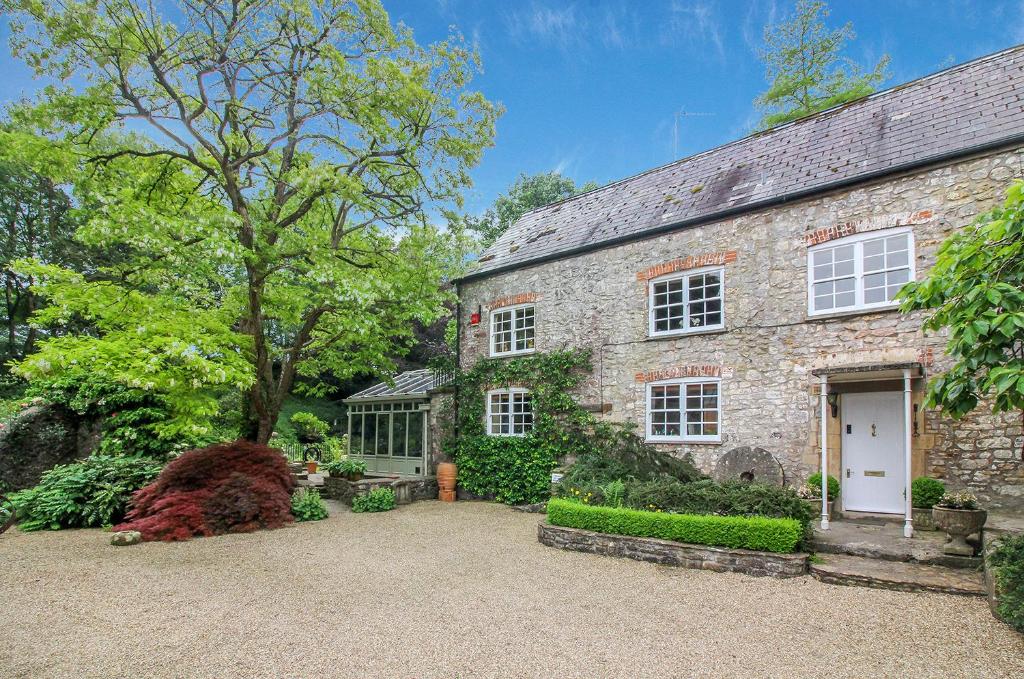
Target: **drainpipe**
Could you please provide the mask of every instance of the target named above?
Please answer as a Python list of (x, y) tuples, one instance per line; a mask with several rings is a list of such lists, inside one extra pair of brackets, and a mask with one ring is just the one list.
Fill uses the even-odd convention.
[(821, 374), (820, 379), (820, 435), (821, 457), (822, 499), (821, 526), (822, 530), (829, 530), (828, 501), (828, 468), (827, 445), (827, 407), (828, 379), (826, 374)]
[(912, 434), (912, 402), (911, 377), (909, 369), (903, 369), (904, 395), (904, 417), (905, 497), (905, 517), (904, 536), (910, 539), (913, 535), (912, 502), (912, 462), (911, 458)]

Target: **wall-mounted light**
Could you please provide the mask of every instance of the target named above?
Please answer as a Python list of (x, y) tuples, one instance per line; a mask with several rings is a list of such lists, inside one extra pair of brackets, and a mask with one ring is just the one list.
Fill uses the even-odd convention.
[(826, 400), (830, 407), (832, 417), (835, 418), (838, 416), (839, 394), (835, 392), (827, 394)]
[(481, 307), (478, 306), (477, 311), (471, 314), (470, 323), (473, 327), (479, 325), (481, 321), (482, 311)]

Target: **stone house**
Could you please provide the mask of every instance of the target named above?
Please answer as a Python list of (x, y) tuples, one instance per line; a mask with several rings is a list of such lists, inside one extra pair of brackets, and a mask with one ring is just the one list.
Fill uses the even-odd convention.
[[(526, 214), (484, 253), (475, 269), (459, 282), (459, 361), (464, 368), (485, 357), (509, 357), (564, 348), (590, 348), (595, 369), (578, 398), (608, 419), (632, 422), (649, 442), (680, 455), (689, 454), (708, 472), (736, 447), (764, 448), (779, 462), (788, 483), (797, 484), (824, 465), (842, 484), (842, 510), (904, 514), (910, 530), (909, 480), (927, 474), (976, 493), (991, 508), (1024, 509), (1021, 420), (980, 409), (959, 423), (921, 406), (926, 380), (947, 365), (943, 337), (923, 334), (921, 314), (902, 314), (892, 300), (901, 285), (928, 270), (943, 239), (1000, 201), (1008, 184), (1024, 172), (1024, 46), (1001, 52), (640, 174)], [(496, 390), (488, 393), (488, 432), (497, 435), (522, 435), (530, 426), (530, 399), (526, 389)]]

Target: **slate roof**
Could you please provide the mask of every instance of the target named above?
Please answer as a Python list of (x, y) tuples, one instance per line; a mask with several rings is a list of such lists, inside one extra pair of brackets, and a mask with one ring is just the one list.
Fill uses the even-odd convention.
[(568, 256), (575, 252), (646, 237), (694, 224), (703, 223), (960, 155), (1024, 140), (1024, 46), (1018, 46), (724, 145), (555, 204), (536, 209), (523, 216), (483, 254), (467, 280), (545, 260)]
[(382, 382), (361, 391), (345, 399), (344, 402), (369, 399), (379, 400), (398, 399), (420, 396), (426, 398), (429, 390), (436, 386), (434, 373), (429, 369), (421, 369), (401, 373), (393, 378), (394, 386)]

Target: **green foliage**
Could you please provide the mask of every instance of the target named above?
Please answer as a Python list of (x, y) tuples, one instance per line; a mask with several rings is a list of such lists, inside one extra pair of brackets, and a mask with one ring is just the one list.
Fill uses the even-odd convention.
[(101, 436), (97, 452), (102, 455), (148, 456), (158, 459), (199, 445), (211, 430), (210, 417), (194, 413), (185, 420), (179, 422), (163, 395), (140, 389), (130, 388), (105, 379), (102, 374), (80, 368), (46, 376), (41, 375), (31, 383), (28, 393), (36, 398), (62, 405), (83, 417), (101, 422)]
[(478, 235), (481, 247), (486, 248), (505, 232), (516, 221), (527, 212), (580, 194), (597, 188), (597, 184), (592, 181), (578, 187), (572, 179), (553, 171), (534, 175), (521, 174), (504, 194), (499, 195), (492, 206), (480, 217), (465, 217), (465, 227)]
[(945, 485), (940, 481), (936, 479), (928, 477), (918, 477), (912, 481), (911, 487), (912, 499), (912, 504), (914, 508), (919, 508), (930, 509), (938, 502), (946, 492)]
[(855, 37), (851, 23), (834, 30), (827, 29), (823, 21), (830, 15), (827, 5), (819, 0), (797, 0), (794, 17), (779, 25), (765, 27), (765, 48), (760, 55), (766, 66), (770, 88), (756, 99), (755, 104), (765, 112), (758, 126), (762, 130), (869, 95), (885, 80), (889, 57), (884, 55), (870, 72), (865, 72), (853, 61), (841, 56), (845, 43)]
[(344, 454), (345, 448), (344, 437), (341, 438), (328, 436), (321, 441), (307, 445), (306, 449), (310, 456), (320, 461), (321, 463), (326, 464), (338, 461)]
[(312, 488), (299, 488), (293, 493), (291, 501), (291, 511), (296, 520), (300, 522), (321, 520), (328, 517), (328, 511), (318, 491)]
[(357, 513), (370, 512), (380, 512), (392, 510), (396, 507), (396, 501), (394, 491), (388, 487), (382, 487), (371, 490), (367, 494), (354, 497), (352, 504), (352, 511)]
[(813, 519), (809, 505), (798, 496), (793, 489), (764, 484), (728, 483), (722, 484), (709, 480), (686, 483), (664, 478), (651, 481), (631, 483), (626, 486), (626, 506), (643, 510), (661, 510), (674, 513), (697, 514), (714, 514), (734, 516), (760, 516), (795, 519), (805, 526)]
[(602, 533), (666, 539), (685, 543), (785, 553), (795, 552), (803, 536), (803, 528), (797, 520), (773, 518), (675, 514), (588, 505), (563, 499), (552, 499), (547, 506), (548, 521), (553, 525), (582, 529)]
[(549, 496), (551, 473), (555, 466), (557, 450), (536, 436), (514, 437), (478, 436), (473, 438), (474, 448), (462, 447), (455, 459), (458, 466), (458, 485), (474, 495), (493, 499), (511, 505), (541, 502)]
[(615, 508), (622, 507), (624, 502), (626, 491), (626, 485), (620, 478), (601, 486), (601, 490), (603, 498), (603, 505)]
[(961, 418), (974, 409), (982, 399), (990, 399), (993, 412), (1024, 411), (1024, 183), (1016, 182), (1009, 187), (1004, 204), (978, 217), (970, 227), (956, 230), (939, 248), (935, 264), (921, 280), (909, 283), (899, 292), (903, 311), (926, 310), (925, 331), (948, 332), (946, 354), (954, 360), (951, 368), (929, 380), (926, 407), (940, 407), (953, 418)]
[(345, 409), (343, 405), (329, 398), (320, 398), (300, 395), (292, 393), (283, 403), (275, 431), (284, 441), (295, 442), (299, 441), (294, 428), (290, 422), (290, 418), (297, 412), (308, 412), (329, 423), (345, 423)]
[(952, 493), (944, 493), (935, 504), (934, 507), (939, 508), (961, 510), (975, 510), (979, 509), (979, 505), (976, 496), (967, 491), (959, 491)]
[(1000, 617), (1018, 631), (1024, 633), (1024, 534), (1002, 539), (994, 550), (987, 556), (989, 566), (994, 572), (998, 595), (997, 611)]
[[(806, 484), (812, 489), (816, 490), (818, 499), (821, 497), (822, 477), (820, 472), (815, 472), (808, 477)], [(840, 491), (840, 482), (834, 477), (829, 475), (827, 480), (829, 499), (833, 500), (839, 497)]]
[[(216, 409), (202, 389), (216, 385), (244, 391), (242, 435), (265, 442), (274, 429), (282, 403), (294, 386), (320, 397), (331, 388), (326, 375), (342, 380), (367, 372), (389, 372), (414, 338), (413, 324), (439, 319), (454, 294), (442, 284), (465, 269), (465, 245), (457, 234), (431, 226), (427, 207), (460, 206), (473, 167), (492, 143), (501, 109), (468, 86), (480, 68), (479, 55), (458, 34), (428, 46), (419, 45), (405, 26), (394, 27), (379, 0), (337, 3), (237, 3), (232, 12), (207, 2), (139, 11), (136, 0), (55, 4), (24, 0), (0, 0), (0, 5), (14, 26), (12, 51), (50, 83), (36, 107), (24, 113), (42, 134), (0, 134), (0, 147), (14, 157), (43, 157), (73, 185), (84, 222), (75, 235), (81, 242), (124, 254), (122, 259), (84, 275), (48, 261), (23, 261), (14, 270), (36, 278), (36, 292), (49, 302), (39, 322), (86, 318), (92, 332), (48, 338), (20, 369), (31, 379), (87, 364), (111, 382), (162, 394), (180, 422)], [(126, 124), (139, 133), (122, 134)]]
[(365, 473), (367, 468), (365, 461), (356, 459), (348, 458), (330, 462), (324, 465), (324, 469), (332, 476), (347, 476)]
[(162, 468), (160, 464), (146, 459), (129, 457), (93, 456), (76, 463), (57, 466), (44, 473), (38, 485), (15, 493), (8, 498), (15, 512), (22, 530), (29, 531), (44, 529), (76, 528), (110, 525), (119, 521), (124, 515), (133, 493), (153, 480)]
[(329, 428), (328, 424), (313, 414), (308, 412), (301, 411), (295, 413), (290, 417), (289, 421), (295, 431), (296, 435), (300, 441), (309, 442), (320, 441), (327, 435)]
[[(571, 458), (579, 461), (568, 471), (569, 484), (578, 476), (591, 485), (628, 477), (649, 478), (664, 474), (691, 480), (703, 477), (688, 460), (679, 460), (656, 450), (622, 425), (600, 422), (577, 403), (573, 395), (590, 370), (590, 355), (587, 351), (567, 350), (545, 353), (540, 352), (516, 359), (484, 359), (458, 377), (456, 426), (443, 441), (444, 449), (459, 467), (459, 485), (472, 493), (512, 504), (541, 501), (550, 494), (550, 473), (560, 460)], [(520, 384), (530, 390), (533, 409), (533, 429), (527, 437), (487, 436), (485, 429), (486, 390)]]

